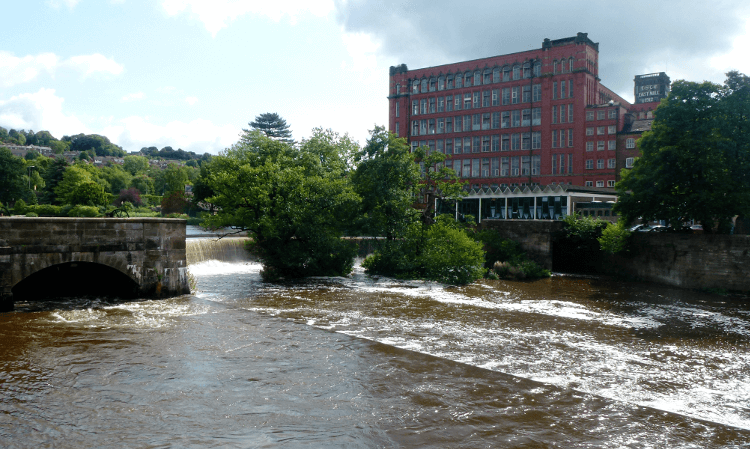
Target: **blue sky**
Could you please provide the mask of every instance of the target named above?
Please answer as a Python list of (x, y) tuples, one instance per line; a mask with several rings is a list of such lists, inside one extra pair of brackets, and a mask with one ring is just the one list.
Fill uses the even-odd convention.
[(750, 74), (750, 7), (739, 1), (643, 1), (621, 2), (543, 1), (523, 3), (498, 1), (438, 2), (431, 0), (394, 1), (346, 0), (278, 0), (271, 2), (240, 0), (30, 0), (8, 2), (2, 7), (6, 19), (0, 32), (0, 127), (49, 131), (56, 137), (81, 133), (104, 134), (127, 151), (136, 151), (145, 146), (170, 146), (192, 151), (216, 153), (234, 143), (244, 126), (262, 112), (277, 112), (288, 121), (297, 140), (307, 137), (315, 126), (349, 134), (363, 144), (374, 124), (386, 124), (388, 67), (402, 63), (414, 68), (537, 48), (544, 38), (565, 38), (581, 31), (600, 44), (600, 75), (605, 85), (632, 100), (632, 78), (637, 74), (665, 71), (674, 79), (724, 81), (723, 73), (732, 68)]

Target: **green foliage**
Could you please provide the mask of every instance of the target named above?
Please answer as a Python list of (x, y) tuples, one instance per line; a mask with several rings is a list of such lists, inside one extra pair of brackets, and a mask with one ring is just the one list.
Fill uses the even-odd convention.
[(98, 169), (88, 165), (79, 163), (68, 167), (64, 171), (62, 179), (55, 188), (58, 203), (75, 205), (79, 204), (86, 205), (105, 205), (111, 202), (110, 196), (106, 193), (105, 188), (108, 187), (108, 183), (100, 178)]
[(98, 207), (94, 206), (76, 205), (69, 210), (67, 214), (70, 217), (96, 217), (101, 216), (100, 212)]
[(183, 214), (187, 214), (191, 206), (190, 199), (185, 195), (184, 191), (174, 191), (163, 197), (161, 205), (162, 214), (168, 215), (178, 213)]
[(481, 278), (485, 274), (483, 246), (469, 237), (464, 230), (442, 221), (431, 224), (413, 223), (409, 228), (405, 236), (400, 239), (382, 241), (378, 249), (364, 260), (362, 265), (368, 273), (384, 275), (400, 278), (424, 278), (450, 284), (467, 284)]
[(278, 140), (273, 140), (258, 132), (246, 133), (240, 142), (219, 156), (212, 158), (201, 180), (215, 193), (206, 200), (219, 208), (217, 214), (207, 218), (206, 224), (213, 227), (233, 227), (249, 231), (252, 236), (252, 251), (260, 257), (264, 267), (263, 274), (266, 279), (320, 275), (346, 275), (351, 269), (356, 249), (340, 238), (356, 211), (359, 201), (348, 180), (345, 161), (350, 150), (351, 141), (315, 129), (313, 136), (302, 144), (298, 150)]
[(577, 241), (590, 241), (600, 237), (604, 228), (607, 226), (607, 222), (598, 218), (591, 216), (587, 216), (585, 217), (578, 214), (567, 215), (563, 220), (566, 236), (571, 239)]
[(30, 194), (25, 178), (26, 172), (26, 164), (22, 158), (15, 156), (5, 147), (0, 147), (0, 201), (6, 204), (10, 204), (19, 199), (26, 197)]
[(617, 187), (620, 198), (614, 209), (629, 222), (639, 217), (647, 221), (662, 219), (677, 229), (683, 222), (693, 219), (701, 222), (706, 230), (710, 230), (715, 222), (728, 223), (733, 216), (746, 214), (750, 208), (750, 96), (750, 81), (747, 76), (730, 71), (723, 86), (708, 82), (699, 83), (683, 81), (673, 83), (670, 94), (657, 109), (651, 131), (644, 134), (639, 143), (642, 155), (631, 170), (625, 173)]
[(28, 212), (24, 215), (27, 217), (38, 217), (39, 215), (37, 213), (33, 212)]
[(141, 173), (145, 173), (149, 167), (149, 162), (147, 158), (143, 156), (132, 155), (126, 156), (124, 158), (123, 168), (129, 173), (134, 176)]
[(24, 215), (27, 211), (27, 207), (26, 202), (22, 199), (20, 199), (15, 202), (15, 204), (13, 208), (13, 213), (16, 215)]
[(94, 134), (89, 135), (80, 134), (72, 136), (64, 136), (62, 140), (70, 142), (70, 151), (85, 152), (90, 152), (91, 156), (125, 156), (126, 154), (122, 148), (111, 143), (107, 137)]
[(174, 164), (170, 164), (163, 170), (157, 172), (154, 183), (156, 192), (166, 195), (173, 192), (184, 192), (186, 184), (189, 184), (188, 168)]
[(280, 117), (278, 113), (264, 113), (257, 116), (254, 121), (249, 123), (251, 129), (243, 129), (243, 134), (241, 138), (243, 142), (247, 139), (252, 140), (251, 134), (255, 131), (259, 131), (271, 139), (282, 142), (291, 146), (295, 143), (292, 137), (292, 133), (289, 126), (284, 119)]
[(631, 233), (626, 227), (623, 221), (618, 221), (616, 224), (610, 223), (602, 230), (602, 235), (596, 240), (599, 242), (601, 250), (609, 254), (614, 254), (625, 250)]
[(486, 253), (486, 260), (485, 267), (489, 268), (487, 277), (492, 278), (515, 279), (531, 279), (546, 278), (551, 276), (550, 271), (545, 269), (536, 263), (528, 259), (526, 254), (521, 248), (519, 243), (509, 239), (505, 239), (500, 236), (498, 232), (490, 230), (483, 230), (473, 234), (473, 238), (479, 242), (481, 242)]
[(526, 280), (534, 279), (547, 278), (551, 276), (551, 272), (532, 261), (527, 260), (516, 264), (508, 262), (498, 261), (493, 265), (492, 271), (498, 278), (505, 279)]
[(38, 214), (38, 216), (46, 217), (67, 216), (61, 213), (61, 206), (57, 206), (48, 204), (38, 204), (40, 205), (28, 206), (27, 209), (29, 211)]
[(45, 182), (41, 197), (41, 202), (48, 204), (60, 204), (57, 198), (55, 191), (58, 185), (62, 180), (65, 172), (69, 165), (67, 161), (63, 158), (55, 158), (52, 162), (45, 170), (43, 176)]

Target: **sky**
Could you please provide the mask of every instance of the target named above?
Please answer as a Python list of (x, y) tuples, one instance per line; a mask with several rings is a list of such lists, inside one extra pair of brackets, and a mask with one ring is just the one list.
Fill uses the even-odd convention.
[(26, 0), (4, 2), (0, 46), (0, 127), (49, 132), (57, 138), (82, 133), (104, 135), (130, 153), (150, 146), (216, 154), (236, 142), (241, 131), (260, 114), (274, 111), (286, 119), (297, 141), (308, 137), (316, 126), (347, 134), (363, 145), (374, 126), (388, 124), (388, 68), (404, 63), (411, 69), (541, 48), (543, 38), (558, 39), (584, 32), (598, 45), (601, 82), (627, 100), (632, 101), (634, 75), (664, 71), (674, 80), (723, 82), (728, 70), (750, 73), (750, 2), (733, 0), (588, 1), (568, 0), (513, 1), (357, 0)]

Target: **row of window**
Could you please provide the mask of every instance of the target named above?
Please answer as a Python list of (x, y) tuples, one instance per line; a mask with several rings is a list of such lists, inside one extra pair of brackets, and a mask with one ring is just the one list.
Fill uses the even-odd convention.
[[(417, 79), (411, 81), (411, 93), (424, 93), (456, 88), (476, 86), (529, 78), (533, 76), (541, 76), (541, 63), (537, 60), (532, 68), (531, 63), (527, 62), (523, 64), (507, 65), (503, 67), (498, 67), (453, 74), (443, 75), (436, 77)], [(566, 73), (566, 65), (568, 74), (574, 70), (574, 58), (570, 58), (553, 61), (553, 74)], [(401, 93), (401, 86), (397, 83), (396, 88), (397, 94)]]
[(573, 103), (568, 104), (553, 105), (551, 109), (551, 124), (564, 123), (573, 123), (574, 117)]
[[(615, 181), (613, 180), (607, 180), (607, 187), (615, 187)], [(596, 183), (596, 187), (604, 187), (604, 181), (602, 180), (597, 180)], [(585, 181), (585, 186), (589, 187), (593, 187), (594, 185), (594, 181)]]
[[(439, 113), (488, 107), (541, 101), (541, 84), (535, 84), (531, 86), (517, 86), (508, 88), (469, 92), (462, 95), (460, 94), (436, 97), (424, 98), (412, 101), (412, 115)], [(396, 102), (396, 117), (400, 116), (399, 103)]]
[(530, 150), (541, 149), (541, 132), (536, 132), (530, 133), (516, 133), (510, 134), (478, 136), (450, 139), (442, 139), (416, 142), (418, 141), (412, 141), (412, 151), (416, 150), (418, 147), (427, 146), (430, 152), (437, 151), (448, 155), (455, 154), (488, 152), (507, 151)]
[[(596, 169), (604, 169), (606, 164), (608, 169), (612, 169), (616, 168), (616, 158), (611, 158), (607, 159), (596, 159)], [(594, 170), (594, 159), (587, 159), (585, 167), (588, 170)]]
[(617, 130), (616, 129), (616, 125), (608, 125), (610, 126), (587, 127), (586, 130), (586, 136), (593, 136), (596, 130), (596, 135), (605, 135), (605, 130), (607, 134), (616, 134)]
[[(611, 151), (616, 151), (616, 140), (610, 140), (608, 141), (598, 141), (596, 142), (597, 147), (597, 151), (604, 151), (605, 149)], [(594, 151), (594, 141), (586, 142), (586, 151)]]
[(586, 121), (591, 121), (595, 120), (613, 119), (617, 119), (617, 108), (612, 109), (595, 111), (587, 111), (586, 114)]
[[(553, 82), (552, 98), (553, 100), (557, 99), (574, 98), (574, 87), (573, 80), (571, 79), (569, 80), (563, 80), (559, 82), (560, 87), (558, 92), (558, 83), (557, 81)], [(565, 86), (567, 82), (567, 87)]]
[(412, 120), (412, 136), (449, 133), (454, 132), (463, 132), (533, 126), (541, 125), (541, 108), (532, 108), (528, 109), (507, 111), (448, 117), (433, 119)]
[(451, 168), (455, 170), (457, 176), (465, 178), (480, 178), (540, 175), (541, 160), (539, 155), (527, 156), (502, 157), (446, 160), (445, 164), (447, 168)]

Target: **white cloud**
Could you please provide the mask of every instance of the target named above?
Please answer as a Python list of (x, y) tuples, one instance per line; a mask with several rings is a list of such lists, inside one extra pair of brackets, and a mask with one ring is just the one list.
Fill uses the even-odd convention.
[(137, 151), (144, 147), (155, 146), (159, 148), (170, 146), (188, 151), (193, 151), (200, 154), (207, 152), (215, 154), (235, 143), (241, 130), (231, 125), (217, 125), (205, 119), (197, 119), (189, 122), (173, 121), (164, 125), (154, 124), (149, 117), (132, 116), (118, 121), (117, 123), (102, 130), (102, 134), (107, 136), (113, 142), (121, 146), (127, 151)]
[(139, 100), (145, 98), (145, 94), (142, 92), (137, 92), (135, 93), (131, 93), (126, 95), (122, 97), (122, 101), (125, 102), (129, 102)]
[(72, 115), (66, 115), (63, 111), (63, 105), (64, 99), (56, 95), (54, 89), (42, 89), (34, 93), (28, 93), (15, 96), (6, 101), (0, 100), (0, 126), (7, 128), (20, 129), (47, 130), (55, 136), (59, 138), (66, 134), (89, 133), (88, 129), (79, 119)]
[(18, 58), (8, 51), (0, 51), (0, 87), (8, 87), (33, 81), (44, 71), (52, 76), (60, 69), (67, 69), (80, 74), (81, 78), (85, 79), (95, 74), (100, 73), (118, 75), (123, 72), (124, 67), (113, 60), (100, 54), (74, 56), (65, 60), (52, 53), (44, 53), (34, 56), (29, 55)]
[(190, 105), (195, 105), (198, 101), (198, 99), (199, 98), (190, 96), (185, 98), (185, 102)]
[(48, 0), (47, 3), (50, 6), (56, 9), (60, 9), (62, 6), (66, 6), (70, 9), (72, 9), (81, 1), (79, 0)]
[(75, 56), (70, 58), (62, 63), (61, 65), (72, 69), (80, 74), (83, 80), (93, 75), (101, 73), (105, 74), (118, 75), (123, 72), (124, 67), (113, 60), (97, 53), (98, 54)]
[(7, 87), (31, 81), (37, 77), (43, 71), (53, 73), (58, 64), (59, 58), (55, 55), (51, 53), (43, 53), (36, 56), (31, 56), (17, 57), (10, 53), (5, 51), (0, 51), (0, 87)]
[(747, 19), (745, 29), (745, 34), (737, 37), (734, 42), (732, 50), (724, 54), (713, 57), (710, 61), (710, 65), (715, 69), (725, 73), (731, 70), (736, 70), (746, 74), (750, 74), (750, 54), (747, 50), (750, 46), (750, 19)]
[(267, 17), (277, 22), (287, 16), (292, 24), (296, 23), (300, 15), (306, 13), (318, 16), (325, 16), (334, 9), (333, 0), (278, 0), (269, 2), (238, 0), (162, 0), (162, 6), (168, 15), (173, 16), (187, 12), (197, 18), (214, 37), (223, 28), (227, 27), (230, 22), (245, 14), (253, 14)]

